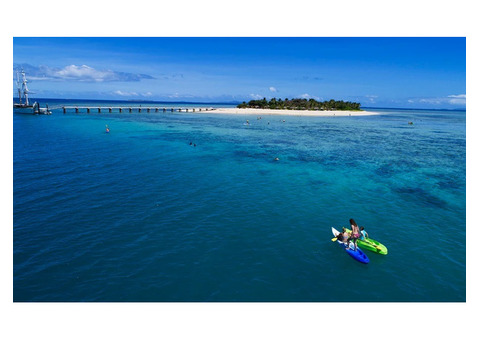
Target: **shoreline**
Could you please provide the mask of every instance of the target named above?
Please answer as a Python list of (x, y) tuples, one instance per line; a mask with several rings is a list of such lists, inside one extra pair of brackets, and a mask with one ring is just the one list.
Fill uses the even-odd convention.
[(291, 110), (269, 109), (241, 108), (214, 108), (213, 110), (205, 111), (200, 111), (199, 113), (227, 114), (244, 115), (255, 115), (259, 116), (266, 115), (274, 115), (297, 116), (361, 116), (378, 115), (378, 112), (366, 111), (324, 111), (302, 110)]

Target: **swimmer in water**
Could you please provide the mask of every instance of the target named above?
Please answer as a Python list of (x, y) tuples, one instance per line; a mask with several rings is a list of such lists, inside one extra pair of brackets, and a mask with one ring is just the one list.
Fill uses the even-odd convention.
[(108, 133), (109, 133), (110, 130), (109, 129), (108, 125), (106, 125), (106, 129), (105, 132)]

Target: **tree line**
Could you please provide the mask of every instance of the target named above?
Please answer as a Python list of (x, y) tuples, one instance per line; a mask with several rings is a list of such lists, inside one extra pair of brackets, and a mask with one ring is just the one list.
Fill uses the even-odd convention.
[(360, 110), (360, 103), (345, 101), (337, 101), (332, 99), (328, 101), (321, 102), (311, 98), (307, 100), (302, 98), (291, 99), (285, 98), (285, 100), (273, 98), (268, 101), (264, 98), (260, 100), (250, 100), (247, 104), (245, 101), (236, 106), (239, 108), (251, 108), (274, 109), (301, 110)]

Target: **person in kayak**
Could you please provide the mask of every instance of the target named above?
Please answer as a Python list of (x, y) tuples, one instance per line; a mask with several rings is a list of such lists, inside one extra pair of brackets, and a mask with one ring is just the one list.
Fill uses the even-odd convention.
[(350, 244), (350, 240), (353, 240), (355, 252), (357, 249), (357, 241), (359, 237), (360, 239), (360, 230), (357, 224), (354, 220), (355, 219), (350, 219), (349, 221), (350, 223), (352, 232), (351, 233), (349, 238), (348, 239), (348, 245)]
[(343, 228), (342, 232), (336, 235), (337, 240), (345, 244), (348, 244), (348, 240), (349, 238), (348, 234), (345, 230), (345, 228)]
[(369, 237), (367, 232), (366, 232), (364, 227), (362, 225), (360, 228), (360, 240), (366, 240), (364, 239)]

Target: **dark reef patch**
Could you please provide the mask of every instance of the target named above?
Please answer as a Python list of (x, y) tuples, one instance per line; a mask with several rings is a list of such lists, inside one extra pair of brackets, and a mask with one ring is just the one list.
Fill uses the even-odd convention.
[(257, 170), (257, 171), (259, 175), (266, 176), (271, 174), (272, 172), (268, 170), (260, 169)]
[(379, 167), (375, 170), (375, 174), (384, 177), (390, 177), (394, 175), (397, 171), (393, 168), (391, 164), (386, 164)]
[(321, 158), (315, 155), (307, 153), (299, 153), (295, 155), (293, 155), (288, 157), (288, 160), (293, 161), (304, 163), (316, 162), (320, 162), (321, 160)]
[(312, 179), (308, 181), (309, 185), (313, 187), (324, 187), (330, 184), (326, 181), (319, 179)]
[(419, 187), (400, 187), (393, 190), (403, 198), (413, 202), (421, 204), (424, 206), (431, 206), (439, 208), (444, 208), (447, 206), (447, 202), (433, 195), (427, 191)]
[(256, 153), (243, 150), (235, 150), (233, 154), (234, 154), (235, 157), (244, 158), (248, 158), (259, 159), (267, 157), (269, 155), (266, 153)]

